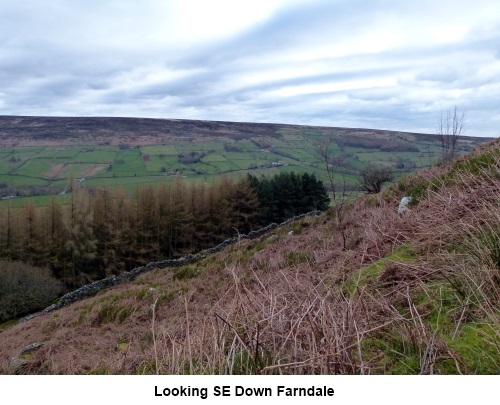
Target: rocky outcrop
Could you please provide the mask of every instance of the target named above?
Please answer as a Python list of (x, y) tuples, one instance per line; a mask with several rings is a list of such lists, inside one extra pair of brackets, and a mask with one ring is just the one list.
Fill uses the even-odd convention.
[(17, 355), (11, 358), (8, 364), (8, 368), (9, 374), (16, 374), (16, 375), (29, 373), (30, 366), (33, 366), (33, 359), (32, 352), (37, 350), (43, 347), (43, 343), (36, 342), (23, 347)]

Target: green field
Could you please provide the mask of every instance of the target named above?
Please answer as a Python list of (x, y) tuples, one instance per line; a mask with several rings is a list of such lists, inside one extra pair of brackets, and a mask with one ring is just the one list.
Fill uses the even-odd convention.
[(116, 158), (118, 151), (114, 150), (104, 151), (106, 150), (96, 150), (92, 151), (83, 151), (79, 153), (71, 159), (72, 162), (79, 163), (111, 163)]
[[(327, 144), (329, 158), (339, 158), (333, 162), (337, 183), (357, 184), (356, 172), (369, 164), (389, 166), (401, 174), (429, 166), (438, 161), (441, 150), (438, 141), (397, 132), (395, 142), (406, 142), (417, 147), (418, 151), (387, 152), (378, 147), (353, 144), (351, 136), (360, 137), (360, 131), (344, 129), (332, 130), (283, 126), (275, 134), (254, 136), (246, 135), (233, 138), (229, 136), (188, 138), (162, 139), (153, 144), (130, 146), (126, 144), (112, 145), (108, 142), (80, 145), (32, 146), (5, 147), (0, 149), (0, 197), (13, 196), (35, 196), (41, 194), (57, 195), (66, 192), (73, 178), (84, 187), (98, 187), (123, 188), (131, 192), (141, 185), (166, 181), (172, 181), (180, 176), (190, 182), (203, 182), (210, 183), (224, 176), (239, 179), (249, 173), (257, 175), (270, 175), (283, 171), (309, 172), (328, 182), (324, 159), (319, 151)], [(389, 135), (384, 138), (378, 133), (378, 139), (386, 145), (391, 142)], [(37, 201), (45, 201), (47, 197), (37, 197)]]

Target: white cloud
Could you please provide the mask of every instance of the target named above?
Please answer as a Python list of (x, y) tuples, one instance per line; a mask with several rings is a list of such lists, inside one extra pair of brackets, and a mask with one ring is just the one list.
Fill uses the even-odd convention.
[(418, 2), (382, 0), (263, 0), (243, 1), (221, 0), (147, 0), (139, 2), (130, 0), (66, 0), (9, 2), (0, 0), (0, 114), (137, 116), (310, 124), (363, 126), (405, 130), (427, 129), (433, 133), (439, 110), (455, 104), (469, 112), (468, 134), (498, 135), (500, 56), (500, 4), (496, 1), (423, 0)]

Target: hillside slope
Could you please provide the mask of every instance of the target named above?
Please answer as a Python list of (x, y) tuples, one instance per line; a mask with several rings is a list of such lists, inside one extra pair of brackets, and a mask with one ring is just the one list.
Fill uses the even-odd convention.
[[(179, 137), (192, 138), (210, 137), (247, 138), (257, 136), (280, 137), (283, 131), (303, 131), (312, 130), (359, 135), (395, 136), (400, 135), (416, 136), (421, 141), (433, 141), (434, 135), (369, 129), (343, 128), (264, 123), (213, 121), (174, 119), (131, 118), (119, 117), (47, 117), (25, 116), (0, 116), (0, 146), (23, 142), (28, 145), (52, 144), (56, 142), (65, 144), (92, 140), (111, 141), (117, 143), (122, 140), (127, 140), (133, 144), (141, 144), (156, 143), (158, 139)], [(461, 141), (476, 143), (477, 138), (471, 137), (463, 137)]]
[[(292, 171), (313, 174), (338, 190), (345, 188), (358, 189), (358, 172), (369, 165), (390, 167), (398, 177), (432, 165), (442, 157), (443, 153), (440, 137), (435, 135), (371, 129), (324, 127), (278, 124), (185, 120), (105, 117), (40, 117), (0, 116), (0, 205), (25, 205), (28, 198), (34, 198), (37, 205), (47, 205), (53, 194), (66, 203), (75, 178), (80, 186), (89, 189), (123, 189), (133, 194), (146, 184), (170, 184), (180, 177), (191, 183), (211, 184), (226, 176), (238, 181), (249, 173), (259, 177)], [(461, 155), (489, 139), (461, 136), (455, 151)], [(326, 168), (336, 175), (330, 177)]]
[[(458, 159), (450, 168), (438, 167), (409, 176), (377, 196), (363, 196), (350, 205), (341, 205), (318, 217), (308, 217), (255, 240), (243, 240), (209, 257), (176, 269), (160, 269), (141, 276), (133, 282), (116, 286), (68, 307), (10, 327), (0, 333), (0, 373), (123, 374), (163, 373), (168, 374), (272, 374), (496, 374), (500, 368), (500, 162), (500, 139)], [(401, 219), (396, 211), (400, 198), (411, 195), (414, 203)]]

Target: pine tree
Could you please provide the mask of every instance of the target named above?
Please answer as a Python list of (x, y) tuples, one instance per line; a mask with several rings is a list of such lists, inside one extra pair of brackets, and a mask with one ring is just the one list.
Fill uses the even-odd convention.
[(314, 210), (318, 210), (322, 211), (327, 209), (330, 201), (326, 188), (322, 182), (313, 174), (303, 173), (301, 177), (302, 198), (301, 205), (301, 213), (308, 212)]
[(301, 176), (293, 172), (288, 173), (282, 172), (270, 178), (264, 177), (260, 178), (250, 175), (247, 176), (247, 180), (250, 187), (256, 192), (259, 203), (259, 216), (258, 220), (261, 225), (266, 225), (272, 222), (281, 222), (293, 216), (307, 212), (315, 209), (324, 210), (329, 206), (329, 198), (324, 184), (313, 174), (303, 173)]

